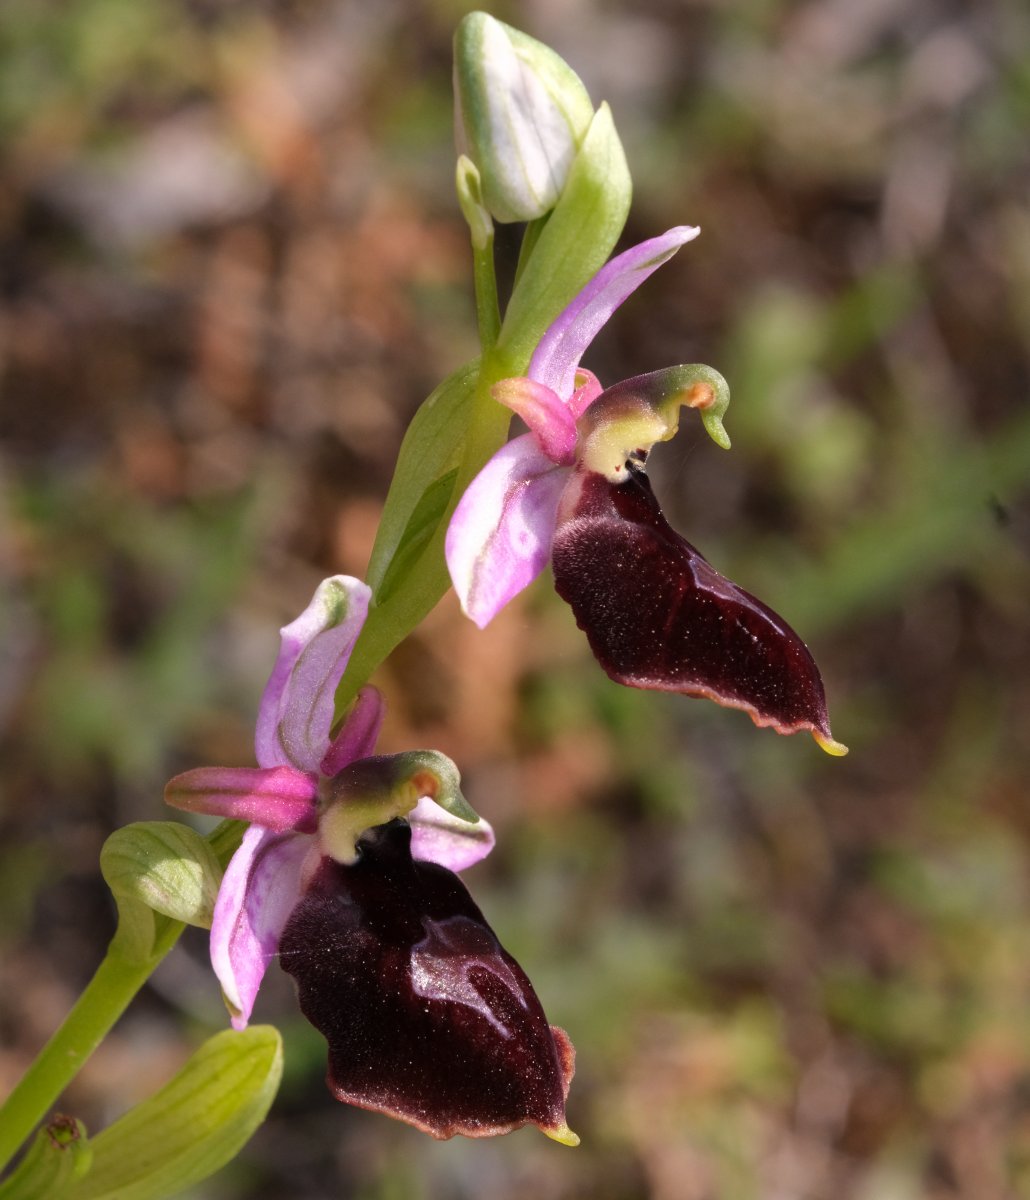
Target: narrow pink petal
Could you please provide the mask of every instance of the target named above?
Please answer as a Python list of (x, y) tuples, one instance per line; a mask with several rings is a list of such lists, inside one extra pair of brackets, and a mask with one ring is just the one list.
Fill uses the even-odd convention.
[(491, 388), (493, 398), (513, 411), (523, 419), (535, 438), (540, 449), (556, 464), (573, 465), (577, 434), (575, 420), (568, 407), (556, 393), (544, 385), (523, 377), (502, 380)]
[(662, 265), (685, 243), (697, 236), (700, 231), (697, 227), (679, 226), (629, 249), (608, 262), (569, 304), (546, 331), (531, 360), (528, 375), (549, 387), (561, 397), (571, 397), (575, 386), (575, 372), (582, 355), (612, 314), (656, 269)]
[(466, 614), (482, 628), (545, 568), (549, 558), (558, 502), (570, 470), (555, 466), (538, 448), (532, 434), (525, 434), (508, 443), (493, 456), (465, 492), (452, 517), (445, 543), (446, 559), (456, 593)]
[(604, 389), (597, 376), (592, 372), (579, 365), (574, 373), (575, 389), (568, 406), (574, 419), (578, 420), (587, 409), (602, 393)]
[(240, 846), (227, 867), (216, 901), (210, 939), (211, 961), (230, 1010), (232, 1027), (242, 1030), (247, 1024), (267, 965), (277, 952), (280, 934), (300, 896), (301, 867), (314, 842), (304, 835), (272, 833), (253, 825), (244, 835)]
[(207, 767), (184, 772), (169, 781), (165, 789), (165, 802), (180, 809), (255, 823), (274, 832), (298, 831), (313, 832), (316, 822), (317, 777), (292, 767), (258, 768), (237, 768)]
[(331, 779), (350, 763), (372, 756), (385, 713), (385, 702), (379, 690), (370, 685), (361, 688), (349, 713), (321, 763), (320, 774)]
[(482, 817), (477, 823), (466, 822), (447, 812), (428, 797), (422, 797), (407, 818), (412, 830), (411, 848), (412, 858), (432, 862), (454, 871), (464, 870), (485, 858), (495, 845), (494, 830)]
[(320, 583), (308, 608), (294, 621), (282, 629), (280, 653), (264, 693), (259, 710), (255, 739), (256, 758), (261, 767), (292, 765), (304, 771), (315, 772), (328, 749), (335, 691), (366, 617), (371, 591), (364, 583), (350, 576), (334, 576)]

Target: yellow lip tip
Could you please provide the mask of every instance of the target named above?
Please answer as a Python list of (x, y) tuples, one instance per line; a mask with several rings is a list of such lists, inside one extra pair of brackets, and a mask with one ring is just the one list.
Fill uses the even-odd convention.
[(817, 731), (813, 731), (813, 736), (818, 745), (828, 754), (835, 757), (842, 757), (848, 754), (849, 750), (847, 746)]
[(542, 1130), (548, 1138), (567, 1146), (572, 1147), (577, 1147), (580, 1143), (580, 1137), (570, 1129), (566, 1123), (561, 1126), (549, 1129), (544, 1127)]

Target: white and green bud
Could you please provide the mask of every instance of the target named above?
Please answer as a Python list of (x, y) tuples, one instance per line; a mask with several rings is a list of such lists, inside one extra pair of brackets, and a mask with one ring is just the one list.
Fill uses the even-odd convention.
[(559, 55), (544, 44), (482, 12), (472, 12), (461, 21), (455, 36), (454, 86), (458, 151), (474, 162), (480, 174), (483, 201), (494, 218), (502, 222), (529, 221), (545, 215), (556, 205), (595, 112), (583, 83)]

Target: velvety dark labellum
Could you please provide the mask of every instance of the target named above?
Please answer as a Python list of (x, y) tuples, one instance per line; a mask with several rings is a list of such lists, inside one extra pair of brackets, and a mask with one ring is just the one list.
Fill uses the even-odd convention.
[(626, 685), (705, 697), (748, 712), (756, 724), (785, 733), (807, 730), (831, 737), (821, 677), (808, 649), (789, 625), (768, 607), (715, 571), (702, 555), (668, 525), (642, 470), (633, 467), (627, 481), (617, 485), (599, 474), (580, 468), (570, 481), (561, 500), (552, 558), (556, 591), (569, 603), (599, 662), (611, 678)]
[(328, 1086), (338, 1099), (399, 1118), (438, 1138), (491, 1136), (532, 1122), (560, 1140), (575, 1141), (565, 1122), (564, 1103), (573, 1069), (573, 1048), (562, 1030), (550, 1027), (528, 978), (499, 942), (458, 877), (444, 867), (411, 859), (409, 826), (398, 821), (368, 832), (359, 844), (359, 860), (349, 866), (324, 858), (289, 920), (280, 940), (280, 965), (296, 979), (302, 1012), (329, 1041)]

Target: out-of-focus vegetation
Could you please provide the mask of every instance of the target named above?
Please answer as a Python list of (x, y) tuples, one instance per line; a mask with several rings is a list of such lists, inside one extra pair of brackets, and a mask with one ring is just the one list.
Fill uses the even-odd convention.
[[(679, 361), (709, 361), (730, 379), (732, 454), (718, 452), (693, 422), (656, 459), (655, 486), (672, 521), (721, 568), (779, 609), (810, 642), (825, 673), (836, 735), (853, 747), (843, 762), (700, 702), (624, 691), (606, 681), (545, 581), (479, 634), (448, 599), (378, 679), (392, 703), (384, 748), (435, 745), (460, 761), (472, 802), (498, 826), (500, 848), (467, 882), (580, 1054), (568, 1115), (585, 1144), (572, 1153), (528, 1131), (490, 1143), (435, 1144), (412, 1130), (332, 1103), (322, 1084), (324, 1050), (274, 969), (256, 1016), (284, 1027), (286, 1079), (270, 1120), (239, 1161), (193, 1194), (213, 1200), (265, 1198), (627, 1200), (989, 1200), (1030, 1195), (1030, 166), (1030, 11), (1017, 0), (962, 5), (910, 0), (720, 3), (715, 0), (576, 0), (492, 10), (556, 46), (615, 112), (637, 183), (629, 241), (688, 220), (705, 231), (617, 315), (588, 362), (607, 381)], [(0, 1090), (13, 1083), (91, 973), (114, 924), (96, 861), (102, 838), (126, 820), (163, 817), (162, 781), (190, 765), (251, 762), (252, 717), (282, 622), (298, 612), (323, 574), (363, 570), (399, 440), (415, 407), (443, 374), (474, 353), (468, 250), (451, 191), (449, 42), (462, 2), (8, 0), (0, 27), (0, 572), (0, 822)], [(95, 1131), (160, 1085), (225, 1018), (200, 936), (182, 942), (63, 1104)]]

